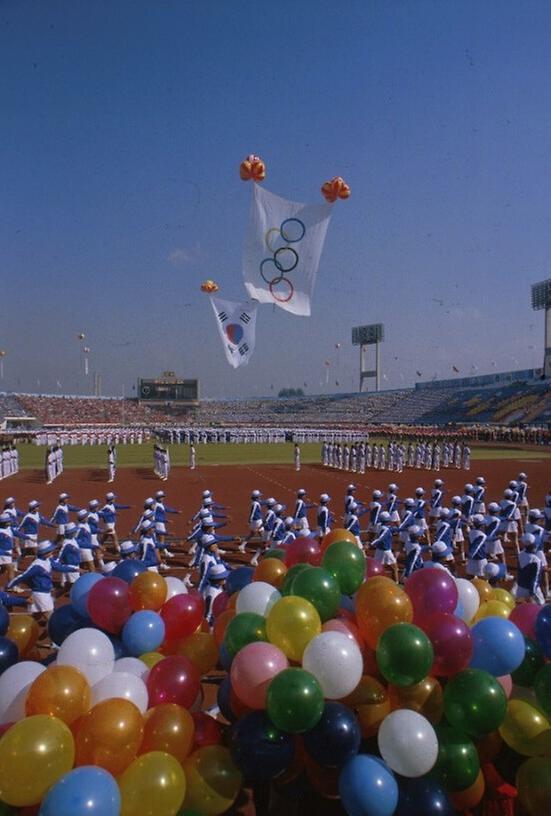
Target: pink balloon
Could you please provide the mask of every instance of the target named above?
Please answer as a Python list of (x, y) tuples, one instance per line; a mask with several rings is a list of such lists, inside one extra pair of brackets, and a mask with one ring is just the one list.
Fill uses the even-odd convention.
[(193, 706), (201, 690), (199, 669), (186, 657), (177, 655), (167, 657), (155, 664), (147, 675), (146, 684), (149, 695), (149, 708), (164, 703), (175, 703), (189, 709)]
[(505, 692), (507, 698), (509, 698), (511, 694), (513, 686), (511, 675), (505, 675), (496, 678), (497, 680), (503, 688)]
[(528, 603), (521, 603), (516, 605), (509, 616), (509, 620), (517, 626), (524, 635), (536, 641), (535, 628), (535, 622), (541, 608), (538, 604)]
[(112, 634), (116, 634), (120, 631), (132, 612), (129, 594), (129, 586), (127, 582), (119, 578), (113, 577), (106, 577), (94, 584), (88, 593), (87, 604), (88, 613), (94, 624)]
[(254, 642), (243, 647), (237, 654), (232, 662), (230, 678), (233, 690), (239, 699), (247, 706), (252, 709), (264, 709), (266, 705), (266, 696), (269, 685), (274, 677), (289, 666), (288, 660), (281, 650), (271, 644), (264, 642)]
[(423, 623), (432, 615), (438, 612), (453, 613), (457, 605), (458, 599), (458, 593), (457, 586), (453, 577), (443, 570), (430, 569), (421, 569), (413, 574), (405, 583), (405, 590), (412, 602), (414, 613), (414, 623), (424, 628)]
[(384, 566), (378, 561), (374, 558), (368, 556), (365, 558), (366, 566), (366, 579), (379, 575), (384, 575)]
[(299, 563), (306, 563), (315, 566), (319, 565), (321, 558), (321, 552), (319, 544), (314, 538), (308, 537), (299, 537), (292, 541), (286, 549), (285, 562), (287, 568)]
[(472, 640), (470, 628), (463, 620), (449, 613), (437, 612), (425, 621), (424, 630), (432, 643), (434, 651), (434, 662), (430, 673), (442, 677), (450, 677), (469, 666), (472, 655)]

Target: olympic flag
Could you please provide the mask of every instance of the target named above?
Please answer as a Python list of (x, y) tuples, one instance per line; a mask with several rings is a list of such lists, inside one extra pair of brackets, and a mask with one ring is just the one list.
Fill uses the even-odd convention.
[(234, 368), (247, 364), (252, 356), (255, 345), (255, 334), (257, 306), (247, 301), (239, 303), (229, 301), (212, 296), (210, 298), (222, 342), (228, 362)]
[(262, 303), (271, 303), (299, 316), (311, 316), (311, 299), (331, 213), (331, 204), (306, 204), (289, 201), (274, 194), (255, 184), (250, 218), (243, 251), (243, 271), (245, 286), (250, 297)]

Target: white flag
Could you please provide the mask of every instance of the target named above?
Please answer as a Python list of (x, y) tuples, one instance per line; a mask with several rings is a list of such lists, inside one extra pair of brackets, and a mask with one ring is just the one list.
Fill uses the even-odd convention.
[(234, 368), (247, 364), (252, 356), (255, 345), (255, 331), (257, 306), (248, 301), (237, 303), (211, 296), (210, 300), (214, 311), (219, 332), (229, 364)]
[(243, 270), (245, 286), (250, 296), (262, 303), (271, 303), (297, 315), (308, 316), (312, 313), (310, 304), (331, 213), (331, 204), (305, 204), (289, 201), (271, 193), (254, 183), (251, 214), (244, 246), (243, 259)]

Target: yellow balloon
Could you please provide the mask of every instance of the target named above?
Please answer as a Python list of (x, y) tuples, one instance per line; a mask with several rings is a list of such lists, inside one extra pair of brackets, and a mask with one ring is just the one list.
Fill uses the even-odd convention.
[(141, 655), (140, 658), (146, 665), (150, 669), (166, 656), (158, 652), (148, 652)]
[(15, 613), (10, 615), (9, 625), (6, 637), (15, 642), (19, 650), (20, 658), (25, 658), (33, 648), (40, 634), (40, 629), (38, 623), (31, 615)]
[(506, 590), (502, 588), (493, 588), (494, 600), (499, 601), (505, 604), (512, 610), (516, 605), (516, 601), (512, 594)]
[(510, 606), (503, 602), (498, 600), (491, 600), (481, 604), (473, 620), (473, 624), (479, 620), (489, 617), (500, 617), (506, 619), (508, 618), (512, 610)]
[(241, 775), (234, 763), (228, 749), (218, 745), (202, 747), (191, 754), (186, 760), (184, 764), (187, 786), (184, 808), (197, 811), (206, 816), (216, 816), (226, 811), (233, 803), (237, 797), (241, 786)]
[(476, 587), (480, 598), (480, 604), (494, 599), (494, 594), (493, 587), (489, 583), (489, 582), (479, 577), (475, 577), (471, 583)]
[(551, 729), (549, 721), (542, 713), (525, 701), (516, 699), (508, 701), (506, 717), (499, 729), (500, 734), (509, 747), (518, 753), (525, 756), (537, 756), (551, 753)]
[(321, 632), (321, 619), (316, 609), (307, 599), (290, 595), (282, 598), (276, 602), (270, 611), (267, 618), (266, 629), (269, 641), (280, 649), (291, 660), (300, 661), (304, 651), (309, 642)]
[(121, 796), (121, 816), (176, 816), (183, 802), (186, 791), (186, 778), (179, 762), (170, 754), (160, 751), (152, 751), (141, 756), (134, 760), (118, 779)]
[(19, 721), (12, 726), (0, 740), (0, 799), (10, 805), (24, 807), (39, 803), (50, 787), (73, 768), (75, 749), (73, 736), (67, 725), (58, 718), (45, 715), (35, 715)]

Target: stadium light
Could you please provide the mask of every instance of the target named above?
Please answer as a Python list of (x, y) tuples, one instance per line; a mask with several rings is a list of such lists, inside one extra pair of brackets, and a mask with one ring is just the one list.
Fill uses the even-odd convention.
[(531, 289), (532, 295), (532, 308), (534, 311), (545, 310), (545, 330), (544, 353), (544, 359), (543, 370), (545, 378), (551, 377), (551, 278), (546, 280), (533, 284)]
[[(380, 391), (380, 374), (381, 370), (380, 361), (380, 344), (384, 339), (384, 325), (379, 323), (360, 326), (352, 328), (352, 344), (360, 346), (360, 384), (359, 391), (362, 392), (364, 380), (374, 378), (376, 382), (375, 391)], [(369, 345), (375, 345), (375, 369), (368, 369), (366, 365), (366, 358)]]

